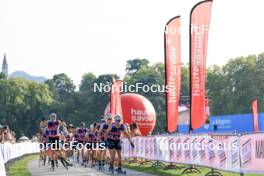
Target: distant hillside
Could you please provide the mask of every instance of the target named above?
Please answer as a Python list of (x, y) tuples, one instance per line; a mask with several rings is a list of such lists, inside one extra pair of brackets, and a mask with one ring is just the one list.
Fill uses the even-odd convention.
[(9, 75), (9, 77), (13, 77), (17, 78), (17, 77), (32, 81), (36, 81), (37, 82), (42, 83), (48, 79), (42, 76), (33, 76), (23, 71), (16, 71), (14, 72), (13, 73)]

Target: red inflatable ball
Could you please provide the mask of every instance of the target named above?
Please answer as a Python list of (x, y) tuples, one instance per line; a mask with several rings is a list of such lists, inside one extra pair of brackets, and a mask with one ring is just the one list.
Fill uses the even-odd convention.
[[(155, 126), (156, 122), (156, 115), (155, 110), (152, 104), (148, 99), (141, 95), (133, 93), (124, 93), (126, 94), (121, 94), (121, 98), (122, 112), (123, 123), (127, 123), (129, 124), (133, 123), (137, 123), (139, 127), (139, 129), (143, 136), (146, 136), (151, 134)], [(108, 104), (105, 111), (105, 114), (109, 112), (109, 104)]]

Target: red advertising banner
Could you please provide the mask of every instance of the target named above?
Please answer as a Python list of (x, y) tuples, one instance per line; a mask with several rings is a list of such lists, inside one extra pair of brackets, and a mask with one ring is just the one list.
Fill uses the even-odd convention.
[(110, 113), (115, 116), (116, 114), (117, 116), (117, 114), (122, 116), (121, 98), (120, 94), (122, 83), (122, 81), (120, 80), (114, 80), (114, 81), (111, 87), (111, 91), (110, 106)]
[(164, 34), (165, 60), (165, 65), (166, 91), (166, 101), (167, 123), (167, 130), (171, 133), (176, 131), (177, 130), (178, 122), (178, 110), (180, 93), (181, 81), (181, 49), (180, 26), (180, 16), (176, 16), (167, 22)]
[(253, 101), (251, 107), (252, 105), (253, 120), (254, 128), (254, 132), (259, 132), (258, 121), (258, 104), (257, 100), (255, 100)]
[(195, 5), (192, 10), (190, 16), (190, 50), (191, 80), (191, 125), (192, 129), (196, 129), (201, 127), (206, 121), (205, 98), (206, 65), (208, 35), (211, 13), (212, 1), (204, 1)]
[(116, 83), (116, 92), (115, 90), (116, 94), (115, 92), (116, 102), (116, 115), (118, 115), (122, 116), (122, 112), (121, 99), (120, 90), (121, 92), (122, 81), (120, 80), (116, 80), (115, 85)]
[(115, 115), (115, 111), (116, 107), (115, 108), (116, 103), (115, 90), (114, 86), (115, 84), (115, 80), (114, 80), (112, 85), (111, 85), (110, 100), (110, 113), (113, 115)]

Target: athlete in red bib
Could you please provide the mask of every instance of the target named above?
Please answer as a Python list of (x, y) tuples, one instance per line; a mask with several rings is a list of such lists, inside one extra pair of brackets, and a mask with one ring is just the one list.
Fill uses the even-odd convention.
[(115, 155), (117, 154), (118, 163), (118, 167), (117, 171), (118, 173), (122, 173), (122, 169), (121, 150), (121, 141), (120, 139), (121, 133), (124, 133), (128, 138), (132, 147), (134, 148), (134, 145), (131, 140), (130, 136), (127, 132), (124, 126), (121, 122), (121, 116), (117, 115), (116, 117), (115, 115), (115, 119), (114, 123), (110, 124), (107, 130), (108, 140), (107, 138), (108, 147), (110, 154), (110, 164), (109, 171), (113, 171), (113, 162), (114, 164)]
[[(77, 145), (83, 145), (85, 140), (85, 135), (88, 131), (89, 130), (85, 127), (85, 123), (83, 122), (80, 123), (80, 128), (77, 128), (74, 137), (77, 142), (76, 146)], [(85, 160), (84, 154), (83, 152), (85, 151), (81, 150), (82, 151), (78, 150), (77, 151), (77, 162), (79, 162), (80, 153), (81, 155), (83, 160)], [(83, 164), (85, 161), (82, 162), (82, 163)]]
[[(51, 165), (53, 170), (54, 170), (55, 162), (58, 163), (58, 153), (57, 151), (59, 147), (60, 135), (58, 128), (59, 127), (59, 123), (57, 120), (57, 115), (54, 113), (53, 113), (49, 115), (50, 119), (47, 123), (47, 127), (45, 129), (45, 138), (47, 139), (47, 143), (49, 144), (47, 153), (49, 158), (51, 161)], [(51, 147), (54, 146), (54, 148)]]
[[(109, 114), (105, 117), (103, 117), (102, 116), (101, 121), (99, 128), (98, 135), (99, 143), (104, 143), (104, 146), (107, 147), (107, 137), (106, 133), (109, 126), (112, 122), (112, 116), (113, 115)], [(99, 170), (103, 169), (104, 165), (105, 167), (106, 155), (106, 150), (99, 150), (98, 152), (98, 156)]]

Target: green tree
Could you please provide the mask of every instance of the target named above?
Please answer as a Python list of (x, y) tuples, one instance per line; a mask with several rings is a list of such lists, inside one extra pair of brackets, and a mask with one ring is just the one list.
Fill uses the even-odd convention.
[(0, 79), (6, 79), (6, 75), (2, 72), (0, 72)]
[[(210, 67), (207, 71), (207, 93), (210, 97), (211, 110), (213, 115), (234, 114), (247, 113), (251, 112), (250, 107), (252, 101), (257, 97), (263, 103), (263, 98), (262, 91), (264, 87), (263, 80), (262, 76), (264, 72), (263, 65), (264, 67), (264, 60), (262, 54), (257, 57), (255, 55), (251, 55), (247, 57), (240, 57), (233, 59), (231, 59), (228, 63), (221, 67), (217, 66)], [(264, 109), (262, 106), (259, 107), (260, 111)]]
[(146, 59), (134, 59), (132, 60), (128, 60), (126, 66), (126, 71), (128, 75), (136, 73), (142, 66), (147, 66), (149, 63), (150, 62)]
[(181, 95), (180, 100), (180, 104), (189, 104), (189, 98), (190, 90), (189, 86), (190, 88), (189, 71), (189, 65), (187, 64), (182, 64), (181, 69), (181, 86), (180, 97)]
[(86, 92), (87, 90), (91, 90), (93, 86), (94, 80), (95, 82), (96, 76), (92, 73), (85, 73), (82, 77), (81, 83), (79, 87), (80, 92)]
[(50, 90), (53, 94), (54, 101), (49, 111), (49, 113), (53, 112), (57, 113), (57, 114), (59, 118), (63, 118), (66, 120), (70, 120), (68, 119), (74, 120), (76, 116), (72, 116), (72, 114), (75, 110), (75, 106), (79, 106), (74, 103), (76, 91), (75, 93), (75, 86), (73, 82), (65, 73), (60, 73), (62, 74), (57, 74), (53, 76), (53, 78), (46, 81), (45, 82), (48, 86)]
[(53, 76), (53, 78), (46, 81), (45, 83), (49, 86), (51, 91), (54, 93), (56, 100), (61, 101), (59, 102), (64, 102), (65, 100), (71, 96), (71, 95), (75, 90), (75, 86), (73, 82), (66, 74), (62, 73), (61, 74), (57, 74)]
[(76, 94), (75, 98), (75, 102), (76, 106), (75, 105), (76, 118), (78, 122), (83, 121), (89, 124), (99, 121), (99, 117), (103, 114), (107, 104), (109, 101), (109, 93), (111, 92), (105, 92), (104, 90), (100, 91), (100, 90), (95, 88), (96, 84), (99, 88), (101, 84), (103, 88), (105, 86), (109, 86), (112, 84), (113, 78), (118, 79), (120, 78), (118, 76), (114, 74), (110, 74), (100, 75), (97, 77), (91, 73), (87, 73), (83, 75), (80, 86), (79, 90)]
[(10, 78), (6, 80), (0, 80), (0, 105), (1, 109), (0, 116), (0, 120), (3, 124), (7, 124), (15, 131), (18, 136), (20, 136), (21, 132), (25, 133), (26, 135), (30, 135), (34, 134), (37, 130), (37, 124), (40, 118), (46, 115), (49, 107), (53, 101), (52, 97), (52, 93), (49, 91), (48, 86), (44, 84), (40, 84), (32, 81), (28, 81), (18, 78)]

